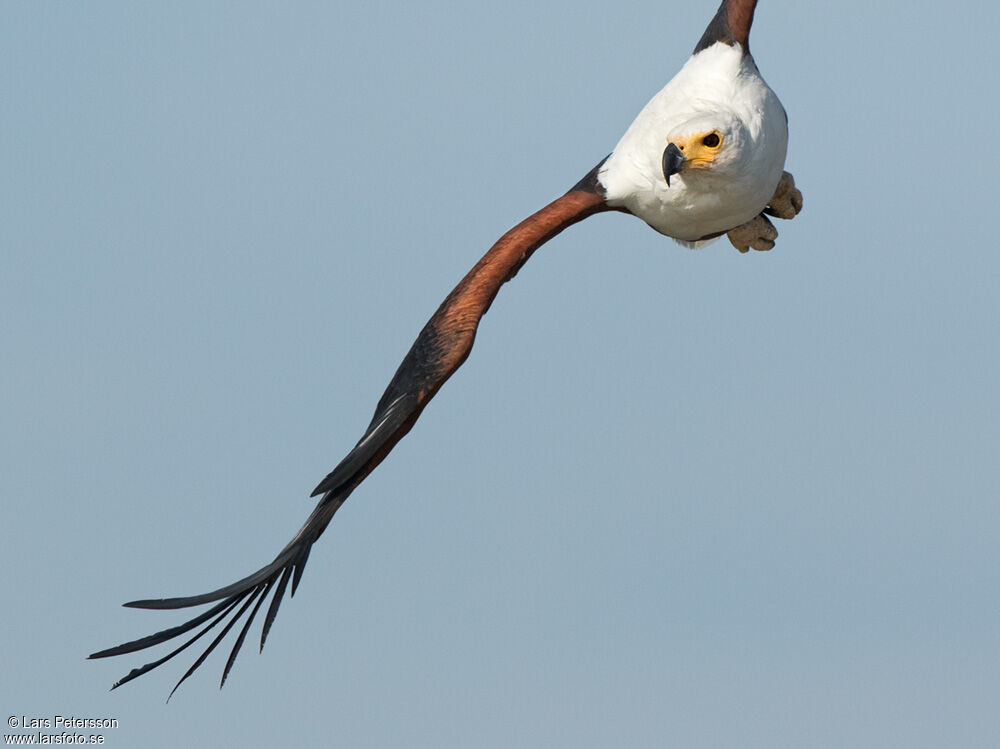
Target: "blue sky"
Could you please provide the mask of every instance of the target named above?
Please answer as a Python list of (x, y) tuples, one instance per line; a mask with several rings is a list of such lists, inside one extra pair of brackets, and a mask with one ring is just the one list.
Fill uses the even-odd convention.
[(546, 245), (501, 293), (483, 323), (473, 353), (392, 455), (349, 500), (314, 551), (297, 596), (284, 604), (262, 656), (247, 647), (220, 693), (221, 651), (163, 705), (187, 658), (110, 694), (106, 688), (145, 657), (86, 662), (85, 654), (168, 626), (176, 616), (118, 608), (127, 599), (198, 593), (232, 581), (272, 558), (312, 508), (308, 492), (356, 441), (401, 357), (444, 295), (502, 232), (576, 182), (612, 148), (640, 107), (680, 68), (716, 8), (706, 2), (450, 4), (5, 3), (0, 11), (3, 111), (0, 145), (0, 422), (6, 600), (0, 703), (10, 716), (116, 716), (108, 746), (330, 744), (355, 747), (674, 746), (696, 747), (995, 746), (1000, 739), (1000, 531), (996, 209), (996, 7), (977, 2), (907, 4), (760, 2), (751, 43), (758, 64), (791, 116), (788, 166), (806, 195), (805, 213), (781, 230), (775, 251), (741, 256), (725, 243), (690, 252), (622, 214), (595, 216)]

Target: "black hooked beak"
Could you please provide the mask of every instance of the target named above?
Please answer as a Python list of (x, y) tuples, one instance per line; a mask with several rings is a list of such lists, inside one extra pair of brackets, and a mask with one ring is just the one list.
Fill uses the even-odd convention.
[(678, 173), (683, 167), (687, 160), (684, 154), (672, 141), (666, 148), (663, 153), (662, 160), (662, 169), (668, 188), (670, 185), (670, 179), (671, 175)]

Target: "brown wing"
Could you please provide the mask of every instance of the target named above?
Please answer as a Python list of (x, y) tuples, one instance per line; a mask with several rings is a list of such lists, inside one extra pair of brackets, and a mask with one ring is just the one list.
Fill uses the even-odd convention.
[(294, 596), (311, 548), (352, 491), (371, 473), (414, 424), (424, 407), (470, 353), (479, 322), (503, 284), (510, 280), (538, 247), (572, 224), (608, 208), (596, 178), (598, 165), (574, 188), (504, 234), (456, 286), (421, 331), (380, 400), (371, 423), (354, 448), (317, 487), (311, 496), (323, 495), (303, 526), (271, 563), (243, 579), (209, 593), (187, 597), (141, 600), (123, 604), (128, 607), (151, 609), (175, 609), (215, 603), (211, 608), (184, 624), (89, 655), (93, 659), (125, 654), (157, 645), (206, 625), (185, 642), (162, 658), (135, 669), (114, 684), (113, 689), (140, 676), (174, 657), (229, 617), (228, 621), (174, 687), (174, 691), (207, 657), (248, 609), (252, 608), (239, 633), (223, 671), (220, 687), (225, 681), (253, 621), (267, 596), (274, 590), (261, 630), (261, 650), (289, 582)]

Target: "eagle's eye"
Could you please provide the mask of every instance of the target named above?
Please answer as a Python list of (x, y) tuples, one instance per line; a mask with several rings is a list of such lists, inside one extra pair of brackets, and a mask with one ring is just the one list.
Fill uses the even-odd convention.
[(704, 137), (702, 140), (702, 144), (706, 147), (712, 149), (718, 148), (721, 144), (721, 138), (717, 132), (712, 132)]

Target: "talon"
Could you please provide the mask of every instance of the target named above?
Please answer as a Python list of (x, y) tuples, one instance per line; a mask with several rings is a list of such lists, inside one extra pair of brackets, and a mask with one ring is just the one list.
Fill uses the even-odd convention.
[(730, 241), (737, 250), (742, 253), (748, 252), (751, 248), (758, 251), (768, 251), (774, 247), (778, 232), (771, 222), (762, 213), (750, 221), (731, 230), (727, 234)]
[(790, 173), (784, 171), (773, 196), (768, 206), (768, 213), (782, 219), (791, 220), (802, 210), (803, 204), (802, 193), (795, 187), (794, 178)]

